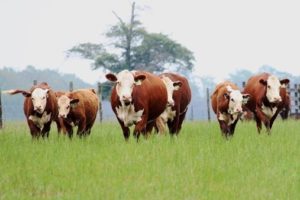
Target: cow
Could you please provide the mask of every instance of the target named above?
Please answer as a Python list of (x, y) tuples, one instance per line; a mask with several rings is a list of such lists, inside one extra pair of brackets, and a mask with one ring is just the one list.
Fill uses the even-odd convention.
[(132, 71), (124, 70), (116, 74), (110, 73), (106, 74), (106, 78), (110, 81), (115, 83), (111, 95), (111, 106), (123, 131), (123, 135), (126, 141), (128, 140), (130, 135), (130, 131), (129, 127), (135, 124), (133, 135), (138, 141), (140, 134), (147, 135), (147, 133), (151, 132), (155, 122), (155, 119), (165, 110), (167, 103), (167, 90), (162, 80), (157, 76), (148, 72), (144, 71)]
[(55, 94), (46, 82), (43, 82), (34, 86), (28, 91), (18, 89), (5, 91), (4, 92), (12, 95), (22, 93), (25, 98), (23, 108), (24, 112), (30, 131), (32, 138), (38, 138), (41, 136), (44, 138), (49, 136), (49, 133), (52, 121), (56, 121), (58, 131), (59, 133), (61, 129), (61, 125), (58, 118), (58, 108)]
[(279, 106), (282, 107), (281, 112), (279, 113), (282, 119), (284, 120), (288, 119), (291, 108), (291, 103), (290, 94), (289, 96), (288, 92), (286, 88), (281, 88), (280, 91), (280, 96), (282, 97), (282, 101)]
[(77, 133), (79, 137), (90, 135), (91, 129), (95, 121), (98, 110), (99, 100), (94, 89), (81, 89), (70, 92), (62, 93), (64, 92), (57, 93), (58, 111), (58, 115), (60, 119), (62, 119), (64, 127), (66, 131), (70, 138), (73, 136), (73, 126), (78, 126)]
[(214, 112), (217, 116), (217, 120), (218, 120), (222, 135), (227, 138), (233, 136), (237, 122), (243, 114), (243, 110), (242, 106), (246, 103), (249, 98), (249, 94), (242, 94), (238, 87), (233, 83), (229, 81), (224, 81), (226, 82), (219, 83), (216, 87), (211, 97), (211, 104)]
[(180, 132), (182, 125), (184, 119), (188, 108), (188, 106), (191, 100), (191, 90), (187, 79), (180, 75), (173, 73), (164, 73), (159, 75), (163, 81), (166, 86), (167, 90), (168, 100), (168, 104), (164, 112), (160, 116), (160, 117), (156, 119), (156, 129), (160, 132), (165, 132), (166, 126), (167, 123), (169, 130), (170, 135), (178, 134)]
[(289, 83), (289, 79), (284, 79), (280, 80), (274, 75), (267, 73), (260, 73), (262, 74), (255, 75), (249, 78), (244, 88), (244, 92), (250, 94), (251, 98), (250, 99), (245, 106), (252, 112), (253, 112), (256, 123), (258, 133), (260, 133), (262, 128), (262, 123), (264, 123), (268, 134), (270, 134), (273, 123), (277, 116), (283, 108), (282, 101), (284, 97), (280, 93), (281, 88), (285, 88), (288, 83)]

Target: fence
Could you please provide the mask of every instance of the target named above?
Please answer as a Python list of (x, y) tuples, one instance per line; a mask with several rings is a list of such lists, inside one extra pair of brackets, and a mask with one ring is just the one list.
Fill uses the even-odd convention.
[[(211, 116), (212, 110), (210, 103), (210, 95), (211, 91), (207, 88), (202, 91), (204, 95), (202, 96), (193, 95), (193, 97), (186, 115), (186, 120), (206, 120), (210, 121), (215, 115)], [(97, 85), (97, 94), (99, 98), (99, 114), (98, 118), (100, 123), (102, 122), (104, 118), (110, 120), (115, 118), (114, 114), (111, 109), (109, 101), (105, 101), (102, 97), (103, 92), (103, 88), (111, 86), (99, 83)], [(291, 88), (289, 84), (287, 88), (291, 101), (291, 107), (289, 115), (295, 118), (300, 118), (300, 84), (295, 84)], [(9, 100), (12, 105), (11, 106), (9, 114), (14, 115), (18, 114), (22, 115), (21, 119), (23, 119), (23, 114), (22, 108), (23, 104), (19, 101), (15, 101)], [(3, 114), (3, 110), (8, 102), (6, 102), (5, 106), (2, 105), (3, 101), (1, 94), (1, 87), (0, 90), (0, 130), (3, 125)], [(70, 81), (68, 90), (73, 92), (74, 88), (73, 82)], [(38, 81), (33, 81), (34, 85), (36, 85)], [(246, 84), (243, 82), (243, 86)]]

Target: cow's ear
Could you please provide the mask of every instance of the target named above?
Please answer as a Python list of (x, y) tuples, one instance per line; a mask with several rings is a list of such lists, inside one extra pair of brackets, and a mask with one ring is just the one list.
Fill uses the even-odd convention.
[(26, 91), (23, 91), (22, 94), (24, 97), (31, 97), (31, 93)]
[(114, 74), (110, 73), (108, 74), (106, 74), (106, 78), (110, 81), (115, 82), (117, 81), (117, 78)]
[(230, 99), (230, 95), (228, 93), (224, 93), (224, 98), (226, 99)]
[(178, 90), (182, 85), (182, 82), (180, 81), (177, 81), (173, 82), (173, 84), (174, 90)]
[(289, 79), (282, 79), (284, 80), (280, 80), (281, 86), (283, 88), (285, 88), (289, 83)]
[(267, 85), (267, 81), (262, 79), (259, 80), (259, 81), (262, 85), (266, 86)]
[(73, 99), (70, 101), (70, 105), (73, 109), (74, 108), (78, 105), (79, 101), (79, 99)]
[(242, 95), (243, 97), (242, 104), (246, 104), (250, 98), (250, 95), (248, 94), (244, 94)]
[(142, 74), (138, 75), (134, 77), (135, 83), (137, 85), (141, 85), (142, 84), (142, 80), (143, 82), (146, 78), (146, 76)]
[(49, 96), (49, 89), (47, 89), (45, 90), (46, 96), (47, 99)]

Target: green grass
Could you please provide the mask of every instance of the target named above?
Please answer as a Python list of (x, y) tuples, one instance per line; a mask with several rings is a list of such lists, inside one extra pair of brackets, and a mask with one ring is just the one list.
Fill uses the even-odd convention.
[(118, 124), (112, 123), (97, 124), (93, 129), (91, 136), (85, 139), (74, 138), (70, 140), (66, 137), (58, 136), (54, 125), (49, 139), (36, 141), (32, 140), (27, 127), (24, 123), (8, 123), (4, 129), (0, 131), (0, 199), (162, 199), (271, 199), (300, 199), (300, 121), (292, 121), (283, 122), (277, 120), (270, 136), (265, 131), (260, 135), (256, 133), (255, 123), (239, 123), (233, 138), (229, 140), (222, 139), (217, 122), (186, 122), (179, 136), (172, 138), (167, 135), (154, 135), (147, 139), (142, 138), (138, 144), (131, 136), (130, 142), (125, 142)]

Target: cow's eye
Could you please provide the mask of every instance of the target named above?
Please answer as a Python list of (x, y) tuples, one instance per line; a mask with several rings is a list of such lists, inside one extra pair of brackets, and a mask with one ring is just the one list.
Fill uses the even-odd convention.
[(67, 106), (66, 109), (69, 109), (70, 107), (71, 106)]
[(234, 102), (234, 100), (235, 99), (231, 98), (231, 101)]
[(32, 101), (34, 101), (34, 98), (31, 98)]
[(43, 99), (47, 98), (45, 97), (41, 98)]
[(271, 86), (270, 85), (266, 86), (269, 88), (267, 89), (271, 89)]

